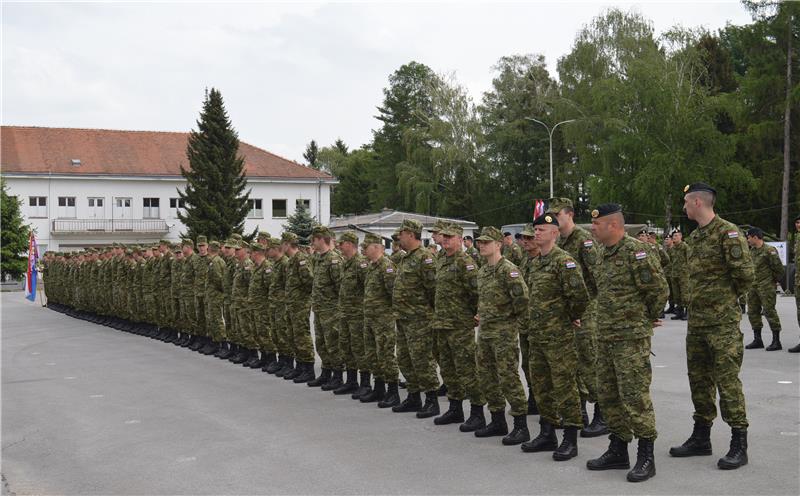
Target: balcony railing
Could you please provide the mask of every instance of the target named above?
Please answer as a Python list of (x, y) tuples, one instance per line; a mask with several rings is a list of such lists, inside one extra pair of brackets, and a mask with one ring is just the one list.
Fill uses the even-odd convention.
[(170, 231), (165, 221), (160, 219), (57, 219), (52, 221), (51, 233), (107, 233), (122, 232), (145, 233), (164, 233)]

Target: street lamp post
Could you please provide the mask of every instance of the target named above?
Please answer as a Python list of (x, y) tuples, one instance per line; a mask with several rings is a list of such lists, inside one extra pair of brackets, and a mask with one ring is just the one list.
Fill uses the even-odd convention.
[(543, 122), (533, 118), (525, 118), (528, 120), (533, 121), (542, 125), (548, 131), (549, 137), (549, 164), (550, 168), (549, 172), (550, 182), (550, 198), (554, 198), (554, 190), (553, 167), (553, 134), (555, 130), (559, 125), (568, 123), (576, 121), (578, 119), (573, 119), (562, 121), (557, 123), (551, 128), (549, 127)]

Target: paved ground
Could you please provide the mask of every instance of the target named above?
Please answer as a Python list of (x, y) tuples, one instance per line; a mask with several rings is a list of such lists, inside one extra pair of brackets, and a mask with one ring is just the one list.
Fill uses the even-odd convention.
[[(666, 454), (669, 446), (682, 442), (691, 430), (691, 407), (683, 348), (685, 325), (669, 322), (654, 338), (654, 397), (659, 431), (656, 447), (658, 476), (642, 485), (626, 483), (623, 471), (587, 472), (585, 462), (605, 450), (607, 439), (580, 440), (580, 457), (569, 462), (555, 463), (548, 454), (523, 454), (518, 447), (503, 447), (497, 438), (480, 440), (457, 431), (457, 426), (435, 427), (430, 420), (418, 420), (411, 414), (396, 414), (339, 397), (163, 343), (76, 320), (27, 302), (20, 293), (3, 293), (2, 304), (2, 471), (10, 492), (18, 494), (620, 494), (800, 494), (799, 355), (758, 350), (746, 352), (743, 374), (750, 421), (750, 465), (735, 472), (716, 470), (716, 459), (727, 451), (729, 431), (720, 420), (713, 431), (714, 457), (672, 459)], [(785, 344), (797, 344), (794, 298), (779, 298), (779, 309), (786, 327)], [(535, 433), (537, 417), (528, 417)]]

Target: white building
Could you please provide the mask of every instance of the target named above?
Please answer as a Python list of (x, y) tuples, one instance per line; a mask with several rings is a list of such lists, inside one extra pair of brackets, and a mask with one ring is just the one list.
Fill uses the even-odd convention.
[[(35, 229), (41, 252), (47, 250), (68, 251), (91, 246), (104, 246), (113, 242), (132, 243), (154, 242), (162, 238), (177, 241), (185, 228), (176, 215), (181, 205), (177, 191), (187, 184), (180, 173), (180, 167), (189, 168), (186, 156), (188, 133), (4, 126), (0, 129), (0, 166), (10, 194), (19, 197), (25, 221)], [(328, 224), (330, 217), (330, 192), (335, 180), (332, 176), (278, 156), (242, 141), (239, 152), (244, 158), (252, 208), (245, 222), (245, 233), (252, 232), (256, 228), (278, 235), (283, 225), (299, 204), (304, 203), (319, 223)]]

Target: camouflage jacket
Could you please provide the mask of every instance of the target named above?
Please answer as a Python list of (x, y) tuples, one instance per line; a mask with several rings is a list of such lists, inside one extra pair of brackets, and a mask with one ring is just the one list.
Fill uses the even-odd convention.
[(759, 248), (751, 247), (750, 252), (754, 268), (754, 289), (775, 290), (775, 284), (781, 281), (784, 275), (784, 268), (777, 250), (774, 246), (768, 245), (765, 243)]
[(297, 251), (293, 256), (288, 259), (288, 263), (286, 271), (286, 277), (285, 302), (288, 307), (295, 306), (304, 306), (310, 304), (310, 301), (313, 284), (313, 275), (311, 267), (311, 263), (307, 254), (301, 251)]
[(246, 258), (242, 261), (237, 261), (237, 263), (234, 274), (232, 290), (232, 302), (240, 306), (246, 305), (248, 301), (249, 287), (253, 264), (252, 259)]
[(669, 272), (672, 277), (682, 278), (687, 276), (688, 260), (688, 245), (683, 240), (682, 242), (673, 246), (668, 252), (670, 261)]
[(741, 311), (738, 305), (738, 298), (746, 294), (752, 286), (754, 278), (754, 271), (749, 249), (742, 233), (735, 225), (717, 216), (705, 227), (699, 227), (690, 234), (688, 239), (689, 307), (688, 325), (690, 329), (715, 326), (740, 322)]
[(206, 298), (223, 298), (224, 290), (224, 279), (226, 267), (225, 262), (220, 255), (209, 256), (205, 257), (208, 259), (208, 264), (205, 291)]
[(183, 266), (181, 272), (181, 297), (184, 298), (193, 297), (195, 289), (195, 274), (194, 267), (200, 257), (195, 253), (190, 254), (192, 255), (183, 258)]
[(574, 339), (575, 328), (571, 322), (580, 318), (588, 305), (589, 295), (578, 263), (567, 251), (555, 246), (549, 253), (529, 260), (529, 318), (531, 323), (528, 334), (540, 342), (551, 342), (566, 339)]
[(579, 226), (575, 226), (569, 236), (560, 238), (558, 242), (558, 247), (564, 250), (578, 262), (584, 282), (592, 298), (596, 297), (597, 291), (597, 287), (594, 274), (598, 259), (598, 248), (589, 232)]
[(478, 271), (478, 313), (480, 320), (480, 333), (486, 333), (496, 329), (511, 327), (517, 330), (527, 323), (527, 309), (529, 297), (528, 290), (518, 267), (506, 259), (502, 257), (495, 266), (485, 263)]
[(330, 311), (335, 309), (338, 305), (341, 276), (342, 258), (335, 250), (329, 250), (323, 254), (319, 254), (314, 262), (313, 271), (312, 294), (312, 306), (315, 312), (322, 311)]
[(477, 292), (478, 280), (478, 268), (474, 260), (462, 251), (457, 251), (453, 256), (447, 256), (443, 250), (443, 254), (437, 262), (434, 315), (432, 325), (434, 329), (474, 329), (474, 317), (477, 313), (478, 296)]
[(518, 267), (522, 263), (524, 254), (522, 249), (517, 242), (512, 242), (512, 245), (502, 245), (502, 256), (511, 262)]
[(342, 318), (347, 318), (358, 319), (363, 317), (364, 309), (364, 293), (365, 281), (369, 265), (368, 259), (358, 253), (351, 258), (343, 260), (341, 270), (341, 279), (339, 293), (338, 307)]
[(250, 279), (248, 295), (248, 304), (251, 309), (266, 314), (269, 308), (270, 286), (272, 277), (273, 265), (270, 260), (266, 259), (259, 265), (254, 264)]
[(405, 254), (397, 267), (397, 276), (395, 280), (392, 297), (392, 305), (396, 318), (401, 319), (415, 320), (422, 319), (428, 320), (432, 316), (435, 300), (435, 280), (436, 276), (433, 255), (425, 247), (421, 246)]
[(270, 285), (270, 306), (273, 311), (278, 310), (282, 311), (286, 303), (285, 297), (286, 293), (286, 278), (288, 266), (288, 258), (284, 255), (277, 260), (273, 261), (272, 271)]
[(170, 296), (174, 299), (179, 299), (181, 296), (181, 286), (182, 272), (184, 264), (182, 259), (179, 260), (176, 256), (171, 259), (170, 280)]
[(235, 256), (228, 256), (223, 259), (225, 266), (225, 270), (223, 276), (223, 290), (225, 303), (230, 304), (232, 300), (233, 286), (233, 280), (238, 263)]
[(370, 262), (365, 275), (364, 286), (364, 314), (365, 320), (394, 320), (392, 308), (393, 290), (397, 274), (395, 265), (387, 256), (383, 256), (375, 262)]
[(599, 340), (613, 340), (648, 337), (653, 335), (653, 322), (658, 319), (668, 297), (668, 286), (657, 255), (647, 244), (626, 235), (616, 245), (602, 249), (597, 274), (598, 294), (597, 301), (598, 309), (597, 314), (598, 328), (597, 335)]
[(205, 293), (206, 282), (208, 274), (209, 264), (209, 255), (202, 256), (196, 253), (196, 258), (192, 266), (195, 273), (195, 294), (200, 295), (204, 295)]

